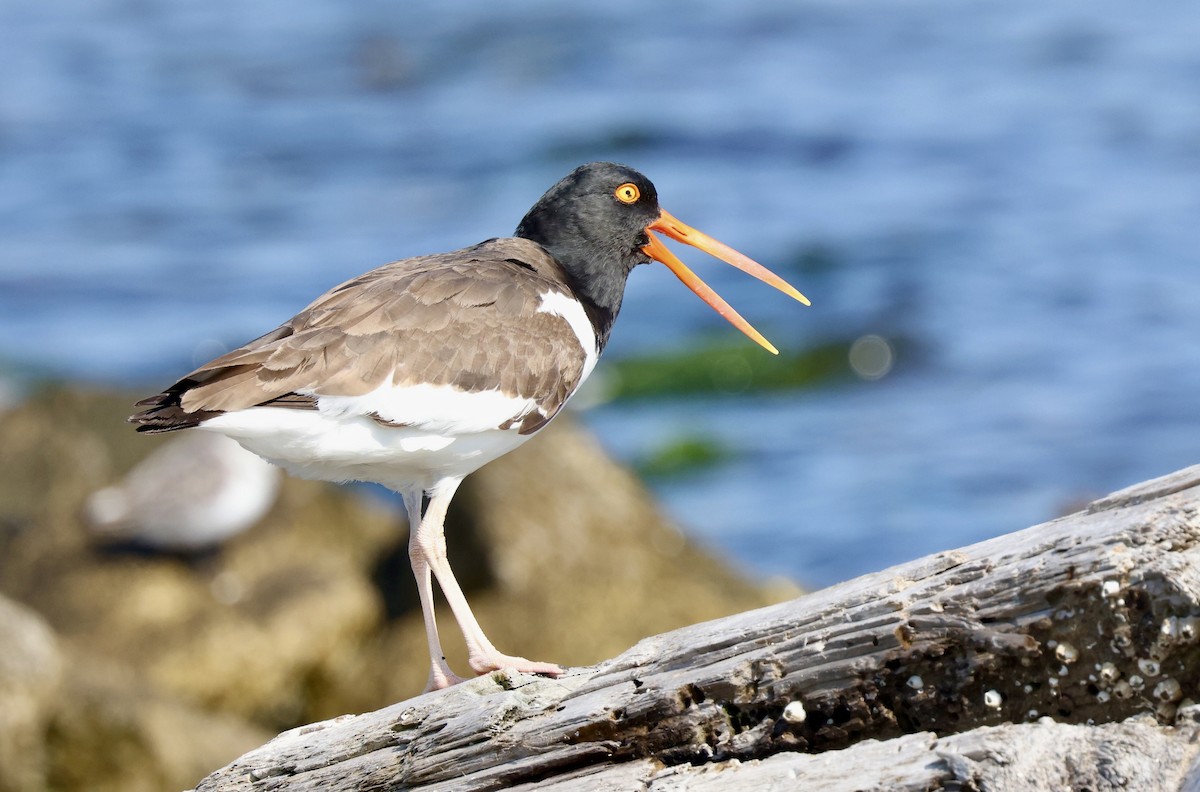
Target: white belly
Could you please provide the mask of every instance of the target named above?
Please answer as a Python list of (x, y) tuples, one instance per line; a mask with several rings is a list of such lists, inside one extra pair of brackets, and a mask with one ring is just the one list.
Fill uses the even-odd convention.
[(516, 427), (504, 430), (495, 428), (514, 415), (511, 404), (504, 404), (493, 395), (483, 395), (472, 403), (477, 409), (462, 411), (462, 402), (450, 398), (413, 421), (410, 412), (406, 427), (385, 425), (365, 414), (374, 411), (388, 420), (402, 419), (403, 411), (381, 404), (377, 393), (361, 397), (319, 398), (317, 410), (274, 407), (255, 407), (224, 414), (204, 421), (199, 428), (223, 434), (239, 442), (243, 447), (300, 477), (334, 481), (369, 481), (400, 490), (416, 485), (429, 486), (446, 477), (460, 478), (521, 445), (533, 435), (520, 435)]

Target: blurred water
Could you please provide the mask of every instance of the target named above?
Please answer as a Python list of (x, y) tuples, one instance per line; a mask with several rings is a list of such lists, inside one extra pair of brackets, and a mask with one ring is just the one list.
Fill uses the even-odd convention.
[[(578, 162), (620, 159), (649, 173), (670, 211), (783, 272), (814, 300), (805, 310), (734, 272), (685, 256), (780, 347), (869, 333), (913, 339), (885, 379), (794, 395), (598, 407), (587, 418), (614, 452), (630, 459), (681, 433), (714, 436), (738, 452), (730, 465), (659, 488), (672, 514), (747, 567), (819, 584), (1043, 520), (1085, 497), (1199, 461), (1200, 323), (1200, 19), (1192, 4), (1095, 2), (701, 2), (658, 8), (627, 0), (570, 7), (554, 2), (173, 3), (162, 0), (2, 0), (0, 21), (0, 358), (101, 381), (162, 384), (192, 364), (270, 329), (328, 286), (385, 261), (507, 234), (541, 191)], [(608, 355), (679, 348), (726, 327), (660, 267), (636, 272)]]

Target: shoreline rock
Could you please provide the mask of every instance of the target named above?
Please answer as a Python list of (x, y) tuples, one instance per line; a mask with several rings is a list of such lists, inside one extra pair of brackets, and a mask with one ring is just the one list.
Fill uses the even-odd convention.
[(350, 792), (367, 788), (466, 792), (505, 789), (741, 790), (783, 786), (808, 789), (870, 790), (985, 789), (995, 792), (1060, 789), (1195, 789), (1200, 776), (1200, 628), (1200, 465), (1111, 494), (1078, 512), (1038, 526), (866, 575), (796, 599), (646, 638), (617, 657), (552, 680), (503, 672), (361, 715), (344, 716), (286, 732), (202, 780), (193, 792), (305, 791)]
[[(184, 755), (171, 762), (180, 729), (201, 745), (205, 770), (228, 760), (264, 734), (348, 712), (372, 710), (420, 691), (427, 673), (423, 630), (408, 562), (403, 514), (397, 503), (361, 490), (287, 478), (275, 506), (260, 523), (211, 554), (156, 554), (97, 544), (82, 523), (82, 507), (89, 493), (116, 480), (159, 443), (135, 434), (124, 421), (133, 399), (124, 394), (53, 387), (0, 415), (0, 465), (15, 474), (0, 482), (0, 593), (32, 609), (53, 629), (66, 656), (64, 694), (45, 763), (57, 790), (77, 789), (84, 779), (111, 779), (111, 788), (142, 789), (195, 784), (197, 763)], [(797, 589), (754, 586), (688, 540), (662, 516), (644, 487), (569, 419), (561, 419), (523, 448), (469, 477), (447, 520), (450, 558), (482, 621), (501, 649), (572, 665), (589, 664), (621, 651), (644, 636), (793, 596)], [(448, 618), (442, 626), (451, 663), (465, 671), (461, 642)], [(128, 756), (103, 756), (104, 734)], [(144, 724), (143, 716), (162, 722), (160, 740)], [(211, 738), (222, 730), (239, 735), (236, 741)]]

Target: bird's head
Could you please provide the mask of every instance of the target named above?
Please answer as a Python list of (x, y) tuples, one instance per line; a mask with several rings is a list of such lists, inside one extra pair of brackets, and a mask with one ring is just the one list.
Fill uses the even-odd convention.
[(563, 265), (585, 296), (617, 313), (628, 275), (634, 266), (655, 260), (664, 264), (688, 287), (736, 327), (774, 354), (778, 351), (668, 249), (655, 232), (704, 251), (756, 277), (808, 306), (809, 300), (780, 277), (735, 250), (676, 219), (659, 206), (657, 192), (650, 180), (634, 169), (616, 163), (596, 162), (580, 166), (548, 190), (520, 222), (515, 235), (540, 243)]

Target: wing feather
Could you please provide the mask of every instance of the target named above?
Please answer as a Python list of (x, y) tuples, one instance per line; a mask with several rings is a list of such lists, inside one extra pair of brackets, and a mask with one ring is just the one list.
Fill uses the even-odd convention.
[(265, 404), (311, 409), (314, 396), (361, 396), (384, 383), (450, 385), (469, 392), (496, 388), (507, 395), (537, 400), (539, 416), (513, 416), (525, 431), (535, 431), (555, 414), (580, 382), (586, 355), (566, 321), (555, 313), (537, 311), (542, 295), (549, 291), (566, 292), (565, 279), (557, 262), (540, 246), (523, 239), (498, 239), (460, 251), (393, 262), (333, 288), (275, 330), (196, 369), (162, 393), (138, 403), (146, 409), (130, 418), (143, 431), (164, 431), (192, 426), (213, 415)]

